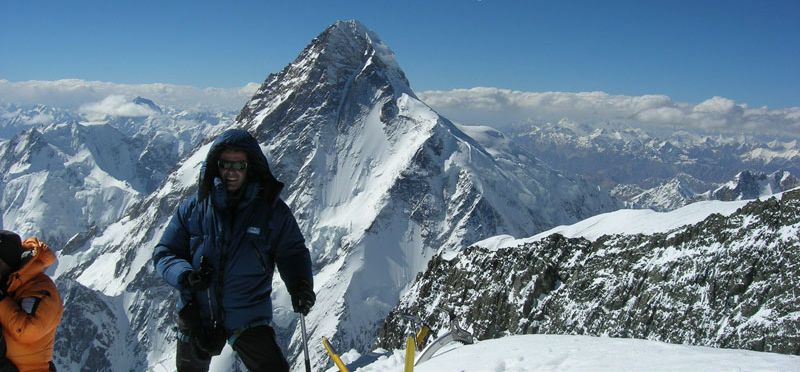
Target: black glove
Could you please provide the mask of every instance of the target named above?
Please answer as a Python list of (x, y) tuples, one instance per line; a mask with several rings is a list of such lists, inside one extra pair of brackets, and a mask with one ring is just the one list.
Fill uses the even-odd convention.
[(206, 290), (210, 287), (213, 272), (213, 268), (207, 260), (205, 256), (203, 256), (200, 261), (200, 265), (199, 269), (193, 270), (183, 276), (182, 285), (194, 292)]
[(220, 326), (213, 327), (204, 325), (198, 308), (194, 300), (186, 304), (178, 314), (178, 329), (185, 335), (190, 337), (191, 341), (197, 349), (212, 356), (219, 355), (226, 341), (226, 335), (224, 329)]
[(217, 326), (210, 329), (205, 329), (194, 337), (193, 338), (195, 346), (202, 351), (212, 356), (215, 356), (220, 354), (227, 340), (227, 337), (224, 328), (221, 326)]
[(294, 312), (301, 313), (307, 315), (315, 303), (316, 298), (312, 284), (305, 280), (300, 280), (290, 291), (291, 300)]
[(199, 311), (194, 300), (192, 300), (184, 305), (184, 306), (179, 312), (177, 322), (178, 328), (184, 335), (192, 337), (198, 335), (203, 331), (203, 325)]

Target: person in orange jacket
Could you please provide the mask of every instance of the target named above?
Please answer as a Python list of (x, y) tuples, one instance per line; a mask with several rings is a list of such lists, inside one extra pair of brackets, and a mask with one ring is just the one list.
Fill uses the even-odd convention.
[(6, 349), (5, 357), (20, 371), (55, 371), (55, 366), (52, 361), (56, 330), (62, 317), (63, 305), (58, 291), (52, 279), (43, 272), (46, 268), (56, 262), (55, 255), (46, 244), (35, 238), (29, 238), (24, 241), (14, 232), (0, 230), (0, 324)]

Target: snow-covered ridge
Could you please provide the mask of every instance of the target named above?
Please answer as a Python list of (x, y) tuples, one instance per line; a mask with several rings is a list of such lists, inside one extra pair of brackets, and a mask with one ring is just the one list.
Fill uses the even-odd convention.
[[(474, 243), (473, 245), (494, 250), (518, 246), (541, 240), (553, 234), (559, 234), (569, 238), (576, 238), (581, 237), (593, 241), (604, 235), (622, 234), (627, 235), (665, 233), (676, 229), (680, 227), (697, 223), (705, 219), (712, 214), (718, 214), (722, 216), (728, 216), (755, 199), (748, 200), (726, 201), (713, 200), (696, 202), (669, 212), (658, 212), (648, 209), (625, 209), (597, 215), (571, 225), (559, 226), (527, 238), (518, 239), (507, 235), (496, 236)], [(765, 196), (764, 199), (774, 196), (780, 200), (783, 193)]]

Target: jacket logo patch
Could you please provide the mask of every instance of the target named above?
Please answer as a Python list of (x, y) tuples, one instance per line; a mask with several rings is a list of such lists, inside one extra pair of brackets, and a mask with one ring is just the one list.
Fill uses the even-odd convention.
[(247, 228), (247, 233), (250, 234), (259, 235), (260, 233), (260, 228), (251, 226)]

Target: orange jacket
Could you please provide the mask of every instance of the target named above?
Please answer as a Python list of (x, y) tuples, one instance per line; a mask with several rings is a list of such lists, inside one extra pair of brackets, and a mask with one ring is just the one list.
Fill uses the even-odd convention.
[[(0, 303), (0, 322), (7, 347), (7, 358), (17, 366), (20, 371), (49, 371), (49, 363), (52, 359), (56, 330), (62, 317), (63, 307), (59, 293), (52, 279), (44, 273), (44, 269), (56, 262), (56, 257), (46, 244), (35, 238), (29, 238), (22, 242), (23, 249), (33, 250), (33, 256), (18, 270), (10, 275), (8, 282), (7, 295)], [(23, 309), (25, 303), (33, 303), (32, 299), (39, 299), (31, 314)]]

